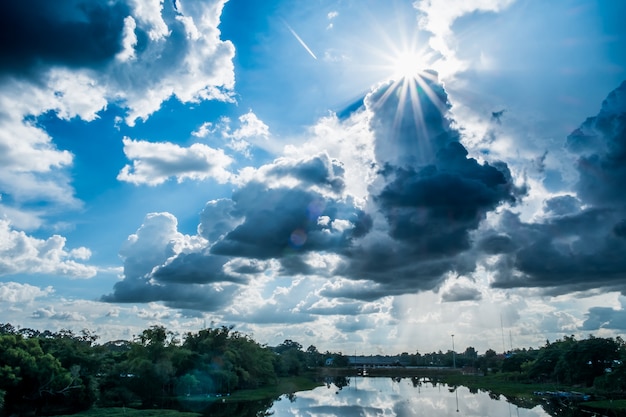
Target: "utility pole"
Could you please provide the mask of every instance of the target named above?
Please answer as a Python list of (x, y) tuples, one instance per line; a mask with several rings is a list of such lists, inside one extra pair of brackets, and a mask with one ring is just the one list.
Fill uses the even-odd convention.
[(453, 368), (456, 368), (455, 348), (454, 345), (454, 334), (451, 335), (452, 339), (452, 344), (453, 362)]

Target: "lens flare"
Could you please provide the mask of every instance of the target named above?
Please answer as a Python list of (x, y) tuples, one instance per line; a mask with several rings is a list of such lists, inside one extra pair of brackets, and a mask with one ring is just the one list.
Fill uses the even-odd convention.
[(290, 238), (290, 242), (291, 246), (297, 249), (297, 248), (301, 248), (306, 242), (307, 238), (307, 234), (305, 230), (301, 229), (296, 229), (291, 233)]

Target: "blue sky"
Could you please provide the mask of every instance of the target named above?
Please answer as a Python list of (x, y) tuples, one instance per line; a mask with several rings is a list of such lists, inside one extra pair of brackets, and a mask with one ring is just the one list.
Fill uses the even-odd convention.
[(626, 301), (626, 202), (623, 197), (626, 99), (626, 31), (622, 23), (626, 4), (584, 0), (545, 3), (537, 0), (383, 1), (124, 0), (102, 1), (62, 0), (52, 8), (43, 0), (1, 6), (0, 89), (0, 305), (3, 322), (40, 329), (92, 329), (105, 340), (127, 338), (156, 323), (181, 333), (211, 325), (232, 325), (263, 343), (277, 344), (288, 338), (323, 349), (365, 353), (446, 350), (454, 333), (457, 346), (484, 349), (536, 346), (568, 334), (614, 336), (623, 333)]

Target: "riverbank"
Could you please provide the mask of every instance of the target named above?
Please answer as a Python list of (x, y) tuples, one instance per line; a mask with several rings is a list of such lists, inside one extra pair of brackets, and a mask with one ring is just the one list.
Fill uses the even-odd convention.
[(318, 377), (346, 377), (359, 376), (382, 377), (416, 377), (441, 378), (453, 375), (462, 375), (461, 370), (457, 369), (440, 367), (390, 367), (356, 368), (334, 368), (318, 368), (317, 373)]
[[(626, 415), (626, 400), (617, 398), (590, 388), (565, 386), (566, 385), (543, 383), (530, 383), (518, 380), (517, 374), (497, 374), (485, 376), (462, 374), (460, 370), (448, 368), (420, 368), (382, 367), (380, 368), (367, 368), (365, 377), (408, 378), (423, 378), (432, 383), (444, 383), (450, 386), (464, 386), (473, 391), (485, 391), (495, 395), (502, 395), (513, 403), (530, 408), (534, 405), (545, 403), (547, 398), (536, 394), (540, 392), (568, 392), (575, 391), (590, 395), (596, 401), (586, 401), (580, 404), (584, 409), (611, 410), (617, 415)], [(330, 378), (335, 378), (363, 376), (363, 370), (352, 368), (320, 368), (306, 376), (279, 378), (276, 385), (256, 389), (236, 391), (230, 395), (194, 396), (179, 398), (181, 404), (187, 408), (197, 410), (216, 402), (229, 403), (247, 402), (279, 398), (281, 395), (310, 390), (322, 385)], [(194, 417), (200, 414), (181, 412), (170, 410), (137, 410), (130, 408), (96, 408), (74, 415), (81, 417)]]
[[(279, 378), (276, 385), (269, 386), (255, 389), (240, 390), (228, 395), (208, 395), (183, 397), (179, 399), (182, 406), (187, 406), (187, 408), (198, 409), (205, 408), (216, 402), (231, 403), (256, 401), (277, 398), (282, 395), (291, 394), (301, 391), (306, 391), (311, 390), (323, 384), (313, 373), (305, 376), (289, 377)], [(95, 407), (93, 408), (73, 415), (57, 416), (58, 417), (197, 417), (203, 415), (200, 413), (188, 412), (166, 409), (137, 409), (129, 407), (113, 407), (101, 408)]]
[[(551, 401), (564, 402), (575, 405), (580, 409), (590, 412), (611, 412), (611, 416), (626, 416), (626, 393), (605, 392), (591, 387), (572, 386), (550, 383), (534, 383), (516, 380), (517, 374), (500, 373), (486, 376), (452, 374), (442, 377), (440, 381), (450, 386), (464, 386), (471, 390), (481, 390), (496, 395), (503, 395), (510, 402), (523, 406), (542, 404)], [(556, 397), (553, 393), (562, 394)]]

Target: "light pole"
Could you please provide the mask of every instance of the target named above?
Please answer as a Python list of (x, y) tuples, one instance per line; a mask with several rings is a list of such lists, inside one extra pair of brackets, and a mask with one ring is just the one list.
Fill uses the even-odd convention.
[(451, 335), (452, 339), (452, 344), (453, 362), (453, 367), (455, 370), (456, 366), (455, 352), (454, 343), (454, 334)]

